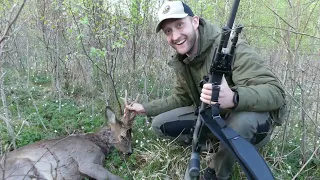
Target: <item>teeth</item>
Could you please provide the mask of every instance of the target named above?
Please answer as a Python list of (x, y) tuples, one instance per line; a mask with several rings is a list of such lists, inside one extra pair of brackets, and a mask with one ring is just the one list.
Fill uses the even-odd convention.
[(186, 41), (184, 40), (186, 39), (182, 40), (178, 42), (177, 42), (174, 44), (180, 45)]

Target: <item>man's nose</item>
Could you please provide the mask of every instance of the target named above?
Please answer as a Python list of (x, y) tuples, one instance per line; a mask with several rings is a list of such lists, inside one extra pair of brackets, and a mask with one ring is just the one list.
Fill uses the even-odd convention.
[(180, 34), (180, 33), (176, 31), (172, 31), (172, 40), (177, 40), (179, 38)]

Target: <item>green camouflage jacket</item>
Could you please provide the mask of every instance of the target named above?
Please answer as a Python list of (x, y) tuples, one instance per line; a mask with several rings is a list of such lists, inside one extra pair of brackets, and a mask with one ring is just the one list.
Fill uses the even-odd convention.
[[(245, 42), (239, 40), (237, 44), (232, 67), (232, 72), (231, 76), (227, 76), (226, 79), (230, 87), (238, 92), (239, 96), (239, 102), (237, 107), (232, 111), (252, 111), (269, 112), (274, 121), (278, 125), (282, 124), (286, 107), (285, 98), (285, 94), (281, 84), (273, 73), (264, 65), (261, 57)], [(220, 38), (219, 34), (220, 30), (217, 26), (209, 23), (200, 17), (200, 23), (199, 30), (200, 34), (199, 49), (197, 54), (191, 57), (176, 54), (168, 64), (172, 69), (173, 67), (176, 76), (175, 85), (171, 95), (164, 99), (155, 100), (148, 103), (143, 104), (147, 116), (155, 116), (161, 113), (180, 107), (193, 105), (198, 107), (201, 103), (200, 100), (201, 88), (198, 86), (203, 77), (208, 74), (215, 47), (218, 45)], [(220, 112), (225, 113), (225, 109)]]

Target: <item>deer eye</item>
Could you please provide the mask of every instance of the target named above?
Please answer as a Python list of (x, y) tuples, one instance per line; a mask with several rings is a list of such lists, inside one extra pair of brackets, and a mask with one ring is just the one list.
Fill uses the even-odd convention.
[(124, 136), (120, 136), (121, 140), (126, 140), (126, 137)]

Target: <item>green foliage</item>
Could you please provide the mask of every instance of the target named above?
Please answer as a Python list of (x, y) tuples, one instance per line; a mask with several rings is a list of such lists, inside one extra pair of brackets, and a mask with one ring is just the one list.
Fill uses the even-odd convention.
[(18, 147), (24, 146), (41, 140), (46, 138), (46, 132), (42, 132), (44, 131), (40, 128), (42, 127), (34, 126), (29, 126), (31, 127), (26, 127), (22, 129), (22, 131), (17, 138), (16, 141)]
[(132, 0), (131, 3), (130, 14), (131, 12), (132, 21), (131, 21), (133, 26), (140, 25), (142, 23), (143, 17), (141, 15), (141, 9), (142, 11), (141, 6), (142, 0)]
[(92, 47), (90, 49), (90, 56), (93, 57), (100, 58), (104, 58), (106, 54), (106, 49), (105, 48), (101, 49), (102, 50)]
[(39, 85), (46, 85), (51, 83), (51, 77), (44, 73), (35, 73), (32, 77), (31, 79), (34, 84)]
[[(87, 132), (91, 132), (104, 124), (105, 120), (101, 111), (93, 112), (92, 109), (85, 106), (78, 106), (74, 100), (66, 98), (60, 101), (52, 99), (55, 97), (46, 96), (45, 92), (40, 86), (32, 88), (32, 90), (21, 89), (17, 89), (12, 92), (15, 96), (9, 95), (8, 98), (9, 109), (13, 117), (18, 116), (17, 107), (20, 107), (21, 114), (26, 114), (27, 118), (24, 120), (15, 120), (13, 125), (15, 128), (15, 132), (19, 132), (17, 139), (17, 145), (22, 146), (43, 139), (53, 138), (57, 136), (66, 135), (72, 133)], [(0, 124), (0, 134), (6, 134), (6, 128), (4, 128), (4, 124)], [(3, 142), (9, 142), (8, 136), (3, 136)], [(47, 129), (46, 131), (42, 125), (41, 121), (43, 122)], [(32, 95), (33, 99), (31, 99), (30, 92)]]
[(89, 23), (89, 21), (88, 16), (83, 16), (85, 17), (81, 18), (79, 22), (84, 25), (88, 25)]
[(13, 115), (16, 115), (18, 106), (24, 111), (27, 113), (31, 113), (34, 112), (34, 105), (33, 100), (35, 101), (39, 100), (45, 96), (41, 91), (44, 89), (42, 88), (37, 86), (29, 89), (23, 87), (21, 88), (16, 87), (11, 89), (7, 95), (7, 104)]

